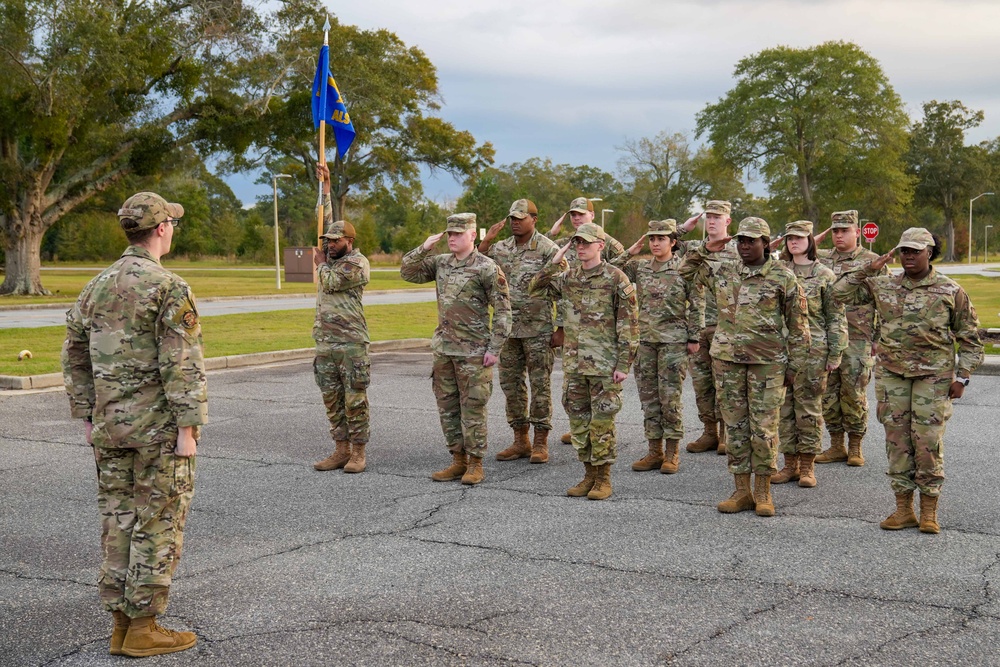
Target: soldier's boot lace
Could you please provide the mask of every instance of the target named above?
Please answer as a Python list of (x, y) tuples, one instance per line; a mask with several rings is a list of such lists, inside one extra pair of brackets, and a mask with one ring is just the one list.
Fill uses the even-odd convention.
[(351, 445), (352, 450), (350, 459), (344, 467), (344, 473), (358, 473), (363, 472), (366, 468), (365, 443), (355, 443)]
[(771, 474), (756, 474), (754, 477), (755, 488), (754, 489), (754, 497), (756, 512), (757, 516), (767, 517), (771, 517), (775, 515), (775, 509), (770, 487)]
[(467, 467), (467, 458), (465, 452), (453, 452), (453, 461), (451, 465), (439, 471), (435, 472), (431, 475), (432, 480), (437, 481), (451, 481), (459, 479), (466, 473)]
[[(798, 487), (811, 488), (815, 487), (817, 483), (815, 475), (815, 467), (814, 465), (816, 454), (809, 453), (799, 455), (799, 476)], [(772, 476), (772, 483), (775, 481)]]
[(862, 444), (863, 434), (851, 433), (848, 436), (848, 445), (847, 466), (863, 466), (865, 462), (861, 449)]
[(895, 493), (896, 507), (896, 511), (879, 524), (881, 529), (888, 530), (899, 530), (918, 526), (918, 522), (913, 510), (913, 491), (907, 491), (906, 493)]
[(124, 612), (118, 611), (112, 611), (113, 617), (114, 625), (110, 643), (110, 655), (123, 655), (122, 650), (122, 646), (130, 624), (130, 619)]
[(497, 454), (495, 458), (499, 461), (508, 461), (523, 458), (528, 458), (531, 454), (531, 446), (528, 439), (528, 433), (529, 427), (527, 425), (514, 428), (514, 440), (511, 445)]
[(585, 475), (582, 481), (567, 490), (567, 495), (571, 497), (585, 497), (595, 484), (596, 474), (596, 467), (589, 463), (584, 463), (585, 469)]
[(648, 453), (643, 457), (632, 464), (633, 471), (648, 471), (658, 469), (663, 463), (663, 439), (648, 439)]
[(735, 491), (726, 501), (723, 501), (717, 505), (718, 511), (724, 513), (734, 513), (751, 510), (755, 508), (755, 502), (753, 494), (751, 490), (750, 473), (740, 473), (734, 475)]
[(920, 509), (919, 530), (924, 533), (937, 534), (941, 531), (936, 517), (936, 513), (938, 502), (938, 496), (930, 496), (920, 493)]
[(718, 422), (704, 422), (704, 432), (694, 441), (687, 444), (686, 448), (688, 452), (695, 453), (700, 453), (717, 449), (719, 445), (718, 428)]
[(534, 428), (534, 436), (531, 449), (530, 463), (535, 464), (545, 463), (549, 461), (548, 444), (548, 439), (549, 431), (545, 429)]
[(815, 462), (821, 464), (847, 461), (848, 453), (844, 440), (846, 435), (842, 432), (830, 432), (831, 444), (830, 448), (824, 451), (816, 457)]
[(611, 463), (606, 463), (599, 466), (595, 466), (596, 470), (595, 482), (587, 495), (588, 500), (604, 500), (611, 496), (612, 490), (610, 477)]
[(665, 444), (663, 460), (659, 470), (663, 474), (675, 474), (679, 468), (679, 439), (665, 439)]
[(155, 616), (132, 618), (122, 646), (122, 654), (133, 657), (145, 657), (175, 652), (185, 650), (194, 646), (197, 640), (195, 633), (168, 630), (158, 625), (155, 621)]
[(467, 469), (461, 479), (462, 484), (467, 485), (475, 485), (480, 483), (484, 480), (483, 462), (483, 458), (469, 455)]
[(344, 467), (350, 459), (351, 454), (348, 441), (344, 440), (337, 440), (334, 452), (326, 458), (314, 464), (314, 469), (318, 471), (326, 471), (338, 469)]
[(771, 484), (781, 484), (800, 479), (800, 455), (793, 453), (784, 453), (784, 467), (773, 476), (771, 480)]

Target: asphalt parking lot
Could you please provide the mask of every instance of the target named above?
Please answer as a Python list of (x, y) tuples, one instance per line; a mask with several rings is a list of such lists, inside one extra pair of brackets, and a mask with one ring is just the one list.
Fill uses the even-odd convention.
[[(428, 475), (448, 462), (429, 385), (430, 355), (425, 353), (385, 353), (373, 359), (372, 438), (365, 474), (316, 473), (310, 465), (331, 450), (322, 405), (308, 362), (210, 373), (210, 421), (199, 449), (196, 492), (165, 626), (196, 631), (200, 643), (190, 651), (144, 660), (143, 664), (273, 665), (996, 665), (1000, 631), (1000, 505), (996, 469), (1000, 378), (978, 376), (956, 408), (947, 433), (946, 483), (939, 510), (942, 534), (884, 533), (877, 525), (893, 508), (879, 426), (874, 421), (866, 440), (866, 467), (818, 466), (818, 488), (774, 487), (778, 516), (720, 515), (713, 506), (732, 491), (722, 456), (682, 452), (679, 474), (633, 473), (628, 466), (646, 450), (633, 378), (619, 420), (620, 460), (613, 470), (614, 496), (603, 503), (565, 497), (583, 471), (569, 447), (554, 443), (551, 463), (497, 462), (491, 456), (510, 443), (498, 385), (491, 401), (486, 482), (476, 487), (431, 482)], [(93, 458), (62, 392), (0, 392), (0, 665), (132, 665), (131, 659), (107, 655), (111, 616), (100, 609), (95, 581), (100, 555)], [(700, 431), (689, 382), (685, 396), (685, 423), (692, 438)], [(565, 413), (555, 406), (555, 435), (566, 430)]]

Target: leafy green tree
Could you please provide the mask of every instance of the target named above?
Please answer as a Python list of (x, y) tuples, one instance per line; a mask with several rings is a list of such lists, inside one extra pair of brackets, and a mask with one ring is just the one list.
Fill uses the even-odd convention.
[(922, 104), (923, 116), (921, 120), (913, 124), (907, 160), (907, 169), (916, 179), (915, 199), (918, 204), (933, 207), (942, 213), (945, 237), (944, 260), (953, 261), (970, 247), (965, 229), (960, 235), (961, 244), (957, 243), (955, 222), (965, 209), (969, 199), (977, 194), (972, 192), (987, 180), (989, 169), (988, 160), (983, 147), (965, 145), (965, 131), (979, 126), (984, 118), (983, 112), (970, 110), (957, 100), (941, 102), (935, 100)]
[(718, 156), (737, 170), (757, 170), (769, 187), (771, 207), (789, 217), (804, 217), (818, 222), (821, 210), (830, 211), (840, 208), (857, 208), (870, 217), (894, 217), (900, 214), (911, 198), (911, 182), (904, 170), (908, 120), (901, 101), (876, 60), (853, 43), (829, 42), (807, 49), (784, 47), (769, 48), (739, 61), (734, 72), (737, 83), (722, 99), (697, 113), (697, 136), (707, 135)]

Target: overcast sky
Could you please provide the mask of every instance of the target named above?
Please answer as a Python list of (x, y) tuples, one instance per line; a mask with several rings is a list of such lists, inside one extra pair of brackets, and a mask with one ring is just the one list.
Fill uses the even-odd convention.
[[(385, 28), (397, 33), (406, 44), (420, 47), (437, 68), (443, 102), (442, 117), (495, 146), (498, 165), (546, 156), (558, 163), (586, 164), (614, 172), (618, 155), (616, 149), (625, 139), (654, 135), (662, 130), (693, 132), (695, 113), (733, 88), (732, 71), (738, 59), (776, 45), (807, 47), (831, 40), (854, 41), (878, 60), (912, 117), (918, 118), (922, 101), (959, 99), (969, 107), (986, 111), (985, 123), (967, 136), (971, 143), (1000, 135), (1000, 5), (999, 1), (927, 0), (471, 0), (371, 0), (337, 3), (327, 2), (340, 21), (367, 29)], [(435, 200), (454, 198), (461, 192), (461, 185), (446, 176), (425, 180), (426, 195)], [(261, 188), (246, 181), (232, 183), (239, 197), (250, 203)]]

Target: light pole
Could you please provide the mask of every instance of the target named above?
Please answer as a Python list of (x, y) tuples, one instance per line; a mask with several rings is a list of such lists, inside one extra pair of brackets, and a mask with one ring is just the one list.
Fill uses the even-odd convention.
[(969, 200), (969, 233), (968, 264), (972, 264), (971, 253), (973, 236), (972, 235), (972, 204), (975, 200), (985, 196), (991, 196), (995, 194), (992, 192), (984, 192)]
[(984, 263), (988, 263), (988, 232), (994, 225), (986, 225), (984, 229)]
[(276, 274), (276, 288), (281, 290), (281, 267), (279, 245), (278, 199), (277, 198), (277, 188), (276, 184), (278, 178), (292, 178), (287, 174), (275, 174), (272, 176), (273, 194), (274, 220), (274, 240), (275, 252)]
[(608, 213), (614, 213), (614, 210), (610, 209), (602, 209), (601, 214), (602, 212), (601, 219), (601, 225), (603, 229), (605, 225), (605, 214)]

